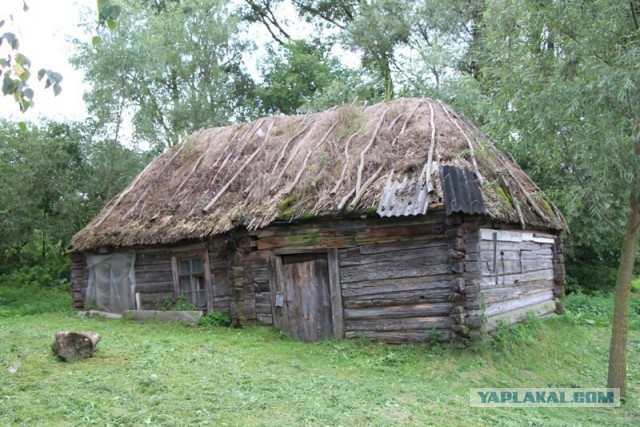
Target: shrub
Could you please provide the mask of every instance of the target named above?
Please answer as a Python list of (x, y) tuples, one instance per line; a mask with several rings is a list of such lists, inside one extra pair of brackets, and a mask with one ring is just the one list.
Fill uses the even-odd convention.
[(187, 301), (183, 295), (180, 295), (175, 302), (172, 298), (168, 297), (156, 302), (156, 309), (164, 311), (195, 311), (199, 310), (199, 309)]
[[(613, 318), (613, 294), (601, 292), (589, 295), (577, 292), (563, 297), (563, 302), (566, 312), (566, 318), (573, 323), (582, 325), (603, 326), (610, 326)], [(632, 297), (630, 303), (630, 329), (640, 329), (640, 298)]]
[(516, 324), (510, 325), (502, 320), (499, 320), (495, 329), (490, 334), (490, 345), (496, 353), (508, 352), (520, 344), (534, 344), (534, 334), (540, 329), (541, 319), (530, 313), (524, 321)]
[(230, 317), (226, 314), (222, 312), (218, 311), (214, 311), (203, 316), (198, 320), (197, 324), (198, 326), (213, 327), (221, 327), (219, 326), (227, 327), (231, 325), (231, 321)]
[(608, 266), (600, 262), (587, 261), (583, 262), (568, 262), (566, 265), (567, 278), (565, 286), (568, 293), (571, 293), (580, 291), (584, 293), (594, 293), (600, 291), (606, 291), (611, 290), (615, 287), (617, 275), (617, 268)]

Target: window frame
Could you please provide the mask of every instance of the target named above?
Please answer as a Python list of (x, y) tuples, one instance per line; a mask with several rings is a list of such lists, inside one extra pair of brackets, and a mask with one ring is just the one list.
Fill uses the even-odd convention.
[[(201, 310), (206, 310), (207, 313), (213, 312), (213, 295), (211, 284), (211, 274), (208, 249), (204, 248), (199, 250), (192, 250), (176, 251), (172, 254), (171, 259), (174, 293), (173, 299), (175, 303), (183, 293), (181, 291), (180, 278), (187, 276), (193, 277), (200, 274), (180, 274), (180, 262), (184, 261), (197, 259), (201, 261), (203, 270), (201, 274), (203, 282), (205, 294), (205, 307), (196, 307)], [(194, 284), (192, 279), (191, 281), (192, 293)]]

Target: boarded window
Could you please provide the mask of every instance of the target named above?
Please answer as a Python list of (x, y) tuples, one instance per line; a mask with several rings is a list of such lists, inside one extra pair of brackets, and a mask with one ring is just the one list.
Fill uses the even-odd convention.
[(135, 254), (131, 253), (118, 253), (114, 254), (89, 256), (87, 260), (88, 273), (88, 285), (85, 300), (86, 306), (95, 306), (100, 309), (111, 312), (120, 313), (125, 310), (134, 308), (135, 282), (134, 264)]

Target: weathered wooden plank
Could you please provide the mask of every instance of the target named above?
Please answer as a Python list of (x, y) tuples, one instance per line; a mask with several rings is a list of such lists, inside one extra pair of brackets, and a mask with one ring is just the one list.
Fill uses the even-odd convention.
[(347, 257), (352, 253), (369, 254), (390, 253), (388, 252), (403, 251), (413, 249), (429, 248), (436, 247), (447, 246), (447, 243), (445, 239), (433, 239), (428, 236), (414, 236), (416, 237), (406, 240), (376, 244), (370, 244), (354, 249), (340, 250), (340, 259)]
[(532, 282), (526, 282), (522, 284), (517, 284), (513, 286), (500, 287), (496, 288), (497, 287), (488, 288), (482, 291), (483, 299), (486, 305), (510, 299), (519, 298), (543, 291), (553, 290), (553, 283), (546, 281), (534, 281)]
[[(497, 275), (512, 274), (516, 274), (549, 269), (553, 269), (551, 259), (545, 260), (532, 259), (516, 260), (505, 260), (497, 259)], [(480, 262), (481, 276), (495, 276), (496, 271), (493, 271), (493, 265), (489, 262)]]
[(330, 249), (328, 252), (329, 285), (331, 305), (333, 336), (336, 338), (342, 338), (344, 335), (344, 317), (342, 291), (340, 280), (340, 270), (338, 258), (338, 249)]
[(464, 271), (467, 272), (478, 272), (480, 268), (479, 262), (477, 261), (473, 261), (471, 262), (465, 262), (464, 265)]
[(169, 271), (162, 271), (160, 272), (156, 272), (136, 273), (136, 283), (152, 283), (169, 281), (173, 281), (173, 272)]
[(525, 319), (528, 315), (532, 314), (539, 317), (554, 312), (556, 309), (556, 303), (552, 300), (548, 300), (539, 303), (524, 307), (497, 315), (491, 316), (487, 318), (486, 327), (487, 330), (494, 330), (500, 321), (503, 321), (510, 325)]
[[(533, 251), (542, 249), (550, 246), (545, 245), (533, 242), (497, 242), (498, 246), (497, 247), (498, 252), (501, 251)], [(486, 251), (491, 252), (493, 251), (493, 241), (483, 241), (479, 243), (481, 253)]]
[(400, 344), (422, 342), (431, 342), (434, 338), (434, 333), (438, 337), (440, 342), (449, 342), (452, 338), (452, 331), (445, 329), (435, 329), (437, 330), (421, 331), (401, 331), (383, 332), (361, 331), (350, 331), (345, 334), (346, 338), (365, 338), (389, 344)]
[(555, 240), (554, 236), (548, 235), (544, 236), (540, 233), (537, 233), (525, 231), (511, 231), (503, 230), (485, 229), (484, 228), (480, 229), (480, 239), (489, 241), (493, 240), (493, 234), (497, 232), (497, 240), (501, 242), (532, 242), (550, 244), (554, 244)]
[(219, 297), (219, 296), (215, 298), (214, 303), (214, 311), (220, 311), (229, 314), (230, 312), (231, 297), (230, 296), (226, 297)]
[(404, 227), (414, 225), (419, 225), (439, 223), (444, 223), (446, 216), (444, 212), (430, 211), (429, 215), (416, 217), (380, 218), (372, 217), (368, 218), (366, 223), (359, 218), (355, 219), (330, 219), (314, 221), (313, 223), (298, 223), (282, 225), (276, 224), (259, 230), (251, 231), (250, 234), (254, 235), (260, 239), (267, 237), (289, 235), (303, 234), (323, 232), (332, 230), (339, 234), (347, 232), (356, 232), (367, 228), (384, 227)]
[(272, 250), (281, 248), (300, 249), (310, 248), (317, 249), (324, 249), (340, 247), (355, 247), (356, 243), (353, 237), (345, 236), (327, 236), (310, 234), (308, 235), (280, 236), (268, 237), (258, 240), (258, 250)]
[(415, 259), (411, 260), (398, 260), (380, 261), (374, 265), (370, 264), (346, 267), (341, 267), (341, 280), (343, 284), (353, 282), (410, 277), (436, 275), (446, 274), (451, 272), (451, 267), (447, 264), (439, 260), (421, 259)]
[(450, 302), (451, 292), (448, 285), (446, 287), (398, 292), (389, 291), (388, 293), (359, 295), (360, 296), (344, 297), (344, 308), (357, 308), (380, 307), (385, 307), (405, 304), (436, 303)]
[(350, 256), (346, 256), (341, 259), (340, 264), (341, 268), (371, 264), (377, 264), (381, 262), (386, 262), (395, 261), (393, 262), (416, 260), (424, 260), (426, 264), (446, 263), (449, 258), (446, 246), (438, 246), (438, 247), (408, 250), (404, 251), (397, 251), (389, 253), (379, 253), (371, 255), (359, 255), (353, 254)]
[(172, 269), (170, 260), (167, 260), (167, 263), (157, 264), (136, 265), (134, 267), (136, 274), (142, 274), (152, 272), (164, 272), (170, 274)]
[(552, 290), (544, 290), (544, 291), (525, 296), (515, 299), (508, 300), (491, 304), (487, 304), (485, 310), (485, 315), (488, 317), (498, 315), (510, 311), (541, 303), (549, 300), (553, 301), (553, 294)]
[(141, 253), (139, 251), (136, 255), (136, 259), (135, 266), (142, 265), (146, 265), (161, 264), (170, 263), (170, 255), (165, 252)]
[(423, 276), (400, 278), (342, 283), (342, 290), (344, 298), (354, 297), (366, 295), (380, 295), (399, 292), (412, 291), (426, 291), (434, 289), (449, 289), (451, 280), (456, 276), (450, 274), (437, 276)]
[(428, 331), (433, 328), (448, 328), (452, 326), (454, 321), (450, 316), (443, 317), (419, 317), (411, 318), (391, 319), (357, 320), (346, 320), (346, 331), (368, 331), (377, 332), (396, 331), (419, 330), (424, 330)]
[(216, 289), (212, 282), (212, 276), (211, 272), (210, 259), (208, 251), (204, 251), (201, 257), (203, 264), (205, 288), (205, 293), (207, 312), (213, 312), (213, 302), (215, 298), (215, 293)]
[[(498, 258), (506, 260), (535, 259), (551, 259), (553, 256), (553, 252), (551, 247), (539, 247), (538, 249), (530, 250), (516, 250), (502, 249), (498, 245)], [(480, 261), (491, 261), (493, 254), (486, 251), (483, 251), (480, 255)]]
[(174, 287), (174, 302), (176, 299), (180, 294), (179, 276), (178, 267), (178, 262), (176, 256), (171, 256), (172, 275)]
[(452, 302), (446, 302), (444, 303), (429, 303), (406, 305), (399, 305), (386, 307), (347, 309), (345, 311), (345, 317), (347, 321), (360, 320), (394, 319), (430, 316), (429, 317), (445, 316), (449, 315), (454, 305)]
[(273, 318), (271, 314), (272, 313), (265, 314), (267, 313), (256, 313), (257, 321), (259, 324), (264, 325), (273, 325)]
[(136, 282), (135, 288), (136, 292), (138, 292), (142, 294), (153, 293), (173, 292), (173, 283), (170, 279), (169, 281), (159, 282), (152, 282), (144, 283)]
[(447, 228), (445, 224), (419, 224), (415, 225), (399, 227), (395, 226), (382, 227), (372, 227), (365, 231), (356, 234), (355, 240), (358, 245), (365, 245), (370, 243), (374, 243), (382, 241), (395, 241), (407, 238), (413, 238), (417, 236), (432, 236), (437, 239), (440, 236), (446, 238), (445, 232)]
[(482, 276), (480, 284), (482, 288), (506, 286), (512, 286), (517, 283), (522, 283), (540, 280), (553, 281), (553, 269), (546, 269), (544, 270), (533, 271), (517, 274), (498, 275), (498, 284), (493, 276)]
[(268, 292), (269, 290), (269, 286), (268, 282), (258, 282), (254, 281), (253, 283), (254, 287), (254, 292), (259, 293), (264, 292)]
[(253, 269), (253, 276), (254, 282), (263, 283), (268, 283), (268, 272), (266, 268), (260, 268), (256, 269)]
[(282, 330), (284, 330), (286, 316), (284, 304), (279, 304), (280, 300), (284, 301), (284, 292), (282, 283), (284, 279), (282, 271), (282, 265), (280, 257), (276, 257), (270, 250), (267, 254), (267, 259), (269, 275), (269, 281), (271, 294), (273, 321), (274, 326)]

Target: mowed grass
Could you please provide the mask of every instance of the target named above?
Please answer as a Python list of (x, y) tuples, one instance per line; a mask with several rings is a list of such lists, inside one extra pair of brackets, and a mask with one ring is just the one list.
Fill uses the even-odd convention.
[[(358, 340), (306, 344), (292, 340), (273, 328), (259, 327), (241, 329), (188, 327), (183, 325), (79, 318), (69, 311), (21, 315), (15, 309), (12, 316), (0, 317), (0, 425), (63, 425), (106, 425), (121, 426), (144, 425), (181, 426), (203, 425), (230, 426), (311, 426), (480, 425), (637, 425), (640, 418), (638, 399), (640, 392), (640, 332), (632, 330), (629, 345), (629, 400), (622, 408), (470, 408), (469, 389), (483, 387), (602, 387), (606, 381), (609, 331), (606, 326), (576, 324), (564, 318), (533, 322), (525, 326), (502, 329), (494, 341), (460, 349), (422, 345), (392, 346)], [(103, 337), (93, 358), (70, 364), (58, 361), (49, 350), (55, 332), (62, 330), (87, 330), (101, 333)]]

